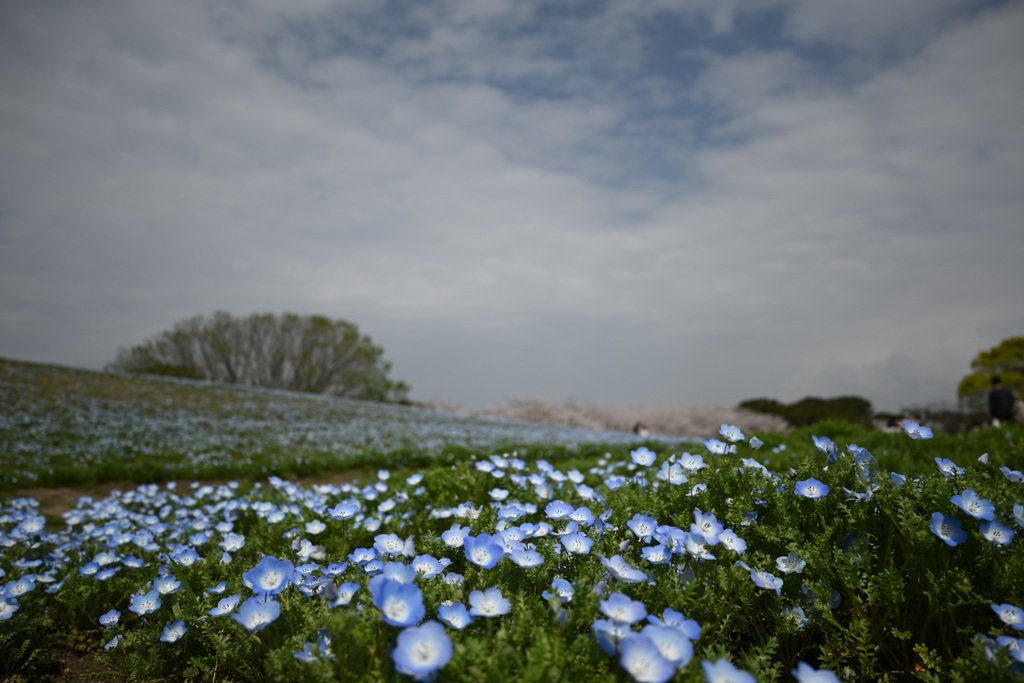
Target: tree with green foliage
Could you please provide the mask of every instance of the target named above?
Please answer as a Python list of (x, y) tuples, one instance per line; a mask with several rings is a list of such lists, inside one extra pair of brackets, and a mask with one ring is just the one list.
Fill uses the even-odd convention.
[(154, 374), (275, 388), (361, 399), (385, 401), (405, 401), (410, 386), (388, 377), (392, 365), (383, 359), (383, 348), (377, 346), (352, 323), (317, 315), (281, 314), (253, 314), (245, 318), (235, 317), (224, 311), (208, 316), (197, 316), (178, 322), (175, 326), (136, 346), (119, 349), (116, 359), (106, 367), (112, 371)]
[(1019, 397), (1024, 395), (1024, 336), (1007, 338), (991, 349), (979, 352), (971, 362), (971, 367), (974, 371), (961, 379), (957, 392), (958, 398), (963, 407), (973, 412), (988, 412), (987, 398), (992, 386), (992, 378), (996, 376), (1000, 377), (1002, 385), (1009, 388)]
[(870, 401), (858, 396), (842, 396), (825, 399), (814, 397), (807, 397), (790, 404), (785, 404), (775, 399), (767, 398), (747, 399), (736, 407), (741, 410), (747, 410), (784, 417), (793, 427), (807, 426), (823, 420), (837, 419), (863, 425), (870, 425), (873, 417), (873, 410)]

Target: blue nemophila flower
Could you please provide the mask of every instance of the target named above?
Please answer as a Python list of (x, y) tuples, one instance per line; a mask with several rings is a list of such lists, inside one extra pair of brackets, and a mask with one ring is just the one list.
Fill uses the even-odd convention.
[(591, 627), (592, 632), (598, 639), (599, 644), (603, 651), (610, 655), (614, 655), (618, 653), (621, 645), (626, 638), (633, 633), (629, 625), (625, 623), (607, 619), (601, 619), (594, 622)]
[(806, 561), (799, 557), (794, 552), (790, 552), (788, 555), (776, 558), (778, 569), (784, 573), (801, 573), (806, 565)]
[(570, 519), (581, 525), (588, 526), (594, 523), (595, 517), (589, 508), (584, 506), (576, 509), (569, 515)]
[(840, 683), (840, 680), (834, 672), (825, 669), (817, 670), (804, 662), (800, 661), (796, 669), (790, 671), (799, 683)]
[(602, 563), (614, 578), (627, 583), (641, 583), (647, 579), (646, 573), (634, 568), (619, 555), (615, 555), (610, 558), (601, 558)]
[(15, 598), (20, 597), (35, 589), (36, 585), (31, 576), (26, 575), (14, 581), (8, 582), (4, 587), (2, 595), (6, 597), (11, 597)]
[(812, 435), (812, 439), (817, 449), (821, 452), (831, 456), (837, 455), (838, 450), (836, 444), (830, 439), (824, 436), (820, 437)]
[(227, 587), (227, 583), (222, 581), (216, 585), (206, 589), (206, 592), (217, 595), (222, 594), (226, 591)]
[(714, 513), (704, 513), (699, 509), (694, 509), (694, 515), (695, 521), (691, 526), (691, 532), (699, 533), (710, 545), (716, 545), (719, 541), (718, 535), (724, 530), (724, 525), (720, 523)]
[(1014, 520), (1018, 527), (1024, 528), (1024, 506), (1018, 503), (1013, 504), (1013, 514)]
[(716, 556), (712, 554), (708, 548), (711, 544), (700, 532), (692, 531), (685, 536), (685, 548), (687, 553), (696, 559), (703, 561), (715, 560)]
[(467, 559), (474, 564), (486, 569), (490, 569), (497, 565), (504, 555), (504, 547), (489, 534), (484, 533), (477, 536), (468, 536), (464, 539), (463, 546)]
[(656, 460), (656, 454), (645, 447), (641, 447), (629, 453), (632, 461), (638, 465), (646, 467), (652, 465)]
[(381, 534), (375, 537), (374, 548), (381, 557), (393, 556), (397, 556), (401, 555), (405, 547), (405, 541), (396, 534), (391, 533), (389, 534)]
[(123, 634), (116, 635), (109, 641), (104, 645), (104, 650), (108, 651), (117, 647), (120, 643), (123, 638)]
[(386, 578), (370, 587), (373, 594), (373, 603), (381, 612), (386, 623), (400, 627), (410, 626), (419, 623), (424, 617), (426, 613), (422, 592), (418, 586), (413, 583), (402, 583), (390, 578)]
[(676, 668), (674, 664), (663, 656), (657, 645), (648, 637), (635, 633), (631, 633), (622, 640), (620, 647), (620, 665), (639, 683), (665, 683), (674, 675)]
[(747, 543), (732, 530), (728, 529), (719, 534), (719, 543), (739, 554), (741, 554), (747, 549)]
[(442, 581), (447, 585), (452, 586), (458, 586), (464, 584), (464, 576), (460, 574), (453, 572), (448, 572), (441, 577)]
[(482, 591), (472, 591), (469, 596), (470, 607), (470, 614), (476, 616), (494, 617), (506, 614), (511, 610), (511, 604), (509, 600), (503, 596), (498, 587), (492, 587)]
[(118, 623), (122, 614), (119, 610), (112, 609), (100, 617), (99, 618), (99, 623), (103, 626), (109, 628), (114, 626)]
[(358, 548), (348, 555), (348, 559), (353, 563), (362, 566), (364, 566), (370, 562), (378, 559), (376, 550), (372, 548)]
[(664, 564), (670, 561), (672, 554), (665, 546), (660, 543), (652, 546), (646, 546), (641, 549), (641, 553), (646, 561), (656, 564)]
[(787, 607), (782, 610), (783, 615), (791, 619), (798, 629), (803, 629), (809, 626), (811, 622), (807, 617), (802, 607), (795, 606), (793, 607)]
[(258, 596), (254, 596), (246, 600), (231, 617), (245, 629), (253, 633), (260, 631), (277, 619), (280, 615), (280, 603), (274, 599), (265, 599)]
[(958, 466), (950, 459), (935, 457), (934, 459), (939, 469), (940, 473), (947, 477), (952, 477), (965, 474), (964, 468)]
[(669, 626), (649, 624), (643, 627), (640, 633), (644, 636), (650, 638), (658, 648), (661, 654), (678, 668), (684, 667), (691, 661), (694, 651), (692, 642), (681, 629)]
[(439, 622), (429, 621), (421, 626), (406, 628), (399, 634), (397, 644), (392, 653), (392, 657), (397, 671), (405, 675), (411, 676), (416, 680), (428, 680), (449, 663), (453, 654), (454, 646), (444, 627)]
[(641, 513), (636, 513), (632, 519), (627, 522), (627, 526), (634, 532), (639, 539), (644, 540), (650, 540), (658, 525), (657, 520)]
[(751, 447), (756, 450), (761, 448), (764, 444), (764, 442), (755, 436), (750, 438), (748, 442)]
[(1006, 466), (1001, 466), (999, 469), (1009, 481), (1017, 483), (1020, 482), (1024, 482), (1024, 473), (1017, 470), (1012, 470)]
[(129, 609), (137, 614), (141, 616), (155, 611), (163, 605), (158, 592), (156, 588), (146, 593), (133, 595)]
[(1007, 648), (1012, 658), (1018, 662), (1024, 663), (1024, 639), (1019, 639), (1008, 636), (998, 636), (995, 641), (1001, 646)]
[(326, 586), (324, 596), (330, 608), (334, 608), (342, 606), (346, 606), (350, 604), (356, 592), (361, 588), (361, 584), (354, 582), (346, 582), (338, 585), (333, 582)]
[(548, 503), (545, 508), (545, 513), (548, 518), (557, 521), (568, 519), (570, 515), (574, 512), (575, 508), (570, 504), (560, 500), (555, 500)]
[(357, 502), (343, 502), (327, 510), (328, 515), (337, 520), (347, 520), (353, 518), (361, 509), (361, 505)]
[(830, 487), (813, 477), (806, 480), (797, 482), (794, 488), (794, 494), (813, 499), (819, 499), (825, 497), (830, 491)]
[(551, 585), (552, 591), (545, 591), (541, 594), (544, 599), (549, 601), (556, 595), (562, 603), (569, 602), (574, 598), (575, 591), (571, 583), (563, 578), (555, 578)]
[(19, 610), (20, 606), (19, 602), (14, 598), (10, 597), (0, 596), (0, 621), (8, 620)]
[(960, 520), (953, 516), (944, 515), (939, 512), (934, 512), (932, 518), (932, 523), (930, 527), (933, 533), (950, 546), (955, 546), (967, 540), (968, 536), (966, 532), (962, 529)]
[(449, 604), (442, 604), (437, 611), (438, 618), (446, 625), (457, 630), (464, 630), (474, 619), (464, 604), (459, 602)]
[(159, 641), (172, 643), (177, 641), (186, 633), (188, 629), (183, 620), (180, 619), (165, 627)]
[(684, 469), (691, 472), (695, 472), (707, 466), (702, 455), (696, 455), (685, 452), (679, 456), (678, 462)]
[(723, 455), (730, 452), (730, 446), (724, 442), (712, 438), (704, 441), (705, 447), (713, 454)]
[(688, 481), (681, 464), (677, 462), (673, 463), (665, 460), (657, 473), (656, 477), (673, 485), (680, 485)]
[(176, 563), (182, 566), (189, 567), (200, 561), (201, 559), (194, 547), (186, 547), (170, 554), (170, 558)]
[(737, 668), (726, 659), (723, 658), (713, 663), (707, 660), (702, 661), (702, 665), (707, 683), (757, 683), (756, 678), (751, 674), (743, 670)]
[(914, 439), (929, 439), (933, 437), (933, 431), (929, 428), (910, 420), (904, 420), (901, 424), (907, 435)]
[(561, 536), (560, 540), (562, 544), (569, 553), (576, 554), (588, 554), (595, 542), (585, 534), (581, 532), (575, 532)]
[(689, 639), (693, 641), (699, 640), (701, 636), (701, 628), (698, 622), (692, 619), (688, 619), (681, 613), (671, 608), (666, 608), (660, 618), (653, 615), (647, 616), (647, 621), (653, 625), (671, 627), (679, 630)]
[(209, 610), (208, 615), (216, 617), (225, 616), (231, 613), (237, 606), (241, 599), (241, 594), (236, 594), (231, 596), (220, 599), (217, 606)]
[(236, 552), (244, 547), (246, 539), (244, 535), (231, 532), (227, 532), (219, 545), (225, 552)]
[(152, 585), (161, 595), (167, 595), (172, 594), (178, 591), (182, 584), (173, 574), (162, 576), (154, 579)]
[(644, 619), (647, 615), (647, 609), (643, 602), (632, 599), (622, 593), (612, 593), (607, 600), (600, 601), (600, 611), (607, 617), (616, 621), (632, 625)]
[(242, 574), (243, 584), (258, 594), (267, 594), (276, 595), (283, 591), (288, 585), (291, 577), (294, 572), (294, 566), (292, 562), (270, 556), (264, 556), (254, 568)]
[(952, 496), (951, 502), (959, 507), (974, 518), (984, 520), (990, 521), (994, 519), (994, 515), (995, 507), (992, 501), (984, 499), (972, 489), (965, 489), (961, 494)]
[(1024, 609), (1008, 603), (997, 605), (991, 605), (992, 608), (1003, 622), (1016, 630), (1024, 630)]
[(530, 568), (538, 566), (544, 563), (544, 559), (539, 552), (533, 549), (518, 549), (513, 551), (510, 555), (513, 562), (523, 568)]
[(742, 441), (746, 438), (740, 428), (732, 425), (722, 424), (719, 431), (720, 435), (728, 441), (734, 443)]

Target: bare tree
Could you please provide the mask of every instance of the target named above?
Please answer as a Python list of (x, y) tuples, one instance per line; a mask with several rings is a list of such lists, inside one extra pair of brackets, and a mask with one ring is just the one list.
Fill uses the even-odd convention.
[(407, 399), (408, 384), (388, 378), (392, 365), (383, 359), (383, 349), (377, 346), (352, 323), (316, 315), (306, 316), (290, 313), (278, 315), (266, 313), (237, 318), (225, 312), (217, 312), (210, 316), (197, 316), (180, 321), (173, 327), (138, 345), (119, 349), (116, 359), (106, 369), (115, 371), (169, 375), (374, 400), (401, 401)]

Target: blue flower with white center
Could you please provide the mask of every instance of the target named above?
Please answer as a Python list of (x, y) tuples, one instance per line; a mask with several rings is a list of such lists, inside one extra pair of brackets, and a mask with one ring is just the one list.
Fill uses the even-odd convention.
[(628, 583), (640, 583), (647, 579), (646, 573), (634, 568), (619, 555), (615, 555), (610, 558), (601, 558), (602, 563), (612, 576), (615, 579)]
[(511, 560), (520, 567), (527, 568), (531, 568), (536, 567), (544, 563), (543, 557), (534, 549), (528, 549), (524, 548), (515, 550), (510, 555)]
[(746, 438), (740, 428), (732, 425), (722, 424), (719, 431), (720, 435), (728, 441), (734, 443), (742, 441)]
[(702, 661), (702, 665), (707, 683), (757, 683), (757, 679), (751, 674), (734, 666), (731, 662), (724, 658), (712, 663), (707, 660)]
[(794, 488), (794, 494), (816, 500), (825, 497), (830, 491), (830, 487), (813, 477), (806, 480), (797, 482)]
[(226, 592), (227, 586), (227, 582), (220, 582), (220, 583), (212, 587), (207, 588), (206, 590), (208, 593), (217, 595), (222, 594)]
[(803, 608), (797, 606), (795, 607), (787, 607), (783, 609), (782, 613), (792, 621), (798, 629), (803, 629), (809, 626), (811, 622), (807, 617)]
[(231, 596), (220, 599), (217, 606), (208, 611), (208, 615), (215, 617), (225, 616), (231, 613), (237, 606), (241, 599), (241, 594), (236, 594)]
[(648, 616), (647, 621), (653, 625), (670, 627), (680, 630), (690, 641), (696, 641), (700, 639), (702, 631), (699, 623), (695, 620), (686, 618), (685, 615), (671, 608), (666, 608), (660, 618), (653, 615)]
[(732, 530), (728, 529), (722, 532), (719, 536), (719, 543), (738, 554), (742, 554), (747, 549), (747, 543)]
[[(123, 634), (119, 634), (114, 636), (111, 640), (104, 645), (104, 650), (108, 651), (117, 647), (120, 643), (123, 637)], [(2, 619), (1, 615), (0, 619)]]
[(632, 461), (638, 465), (646, 467), (652, 465), (656, 460), (657, 455), (645, 447), (641, 447), (629, 453)]
[(243, 584), (255, 593), (276, 595), (283, 591), (288, 585), (295, 568), (292, 562), (270, 556), (264, 556), (254, 568), (242, 574)]
[(475, 537), (469, 535), (464, 539), (463, 548), (468, 560), (474, 564), (486, 569), (492, 569), (504, 556), (504, 547), (489, 534), (485, 533)]
[(581, 507), (574, 510), (570, 515), (570, 519), (571, 519), (581, 525), (587, 526), (593, 524), (595, 520), (595, 517), (588, 507)]
[(692, 473), (704, 468), (707, 466), (702, 456), (685, 452), (679, 456), (678, 461), (682, 468)]
[(812, 439), (817, 449), (824, 454), (831, 456), (837, 454), (838, 449), (835, 443), (827, 437), (820, 437), (812, 435)]
[(700, 561), (709, 561), (717, 558), (712, 554), (708, 548), (711, 544), (707, 540), (700, 532), (692, 531), (686, 535), (684, 543), (687, 554)]
[(552, 582), (551, 587), (552, 591), (544, 591), (541, 596), (548, 601), (557, 596), (560, 602), (565, 603), (571, 601), (575, 594), (575, 590), (570, 582), (562, 578), (555, 578)]
[(159, 609), (162, 605), (158, 591), (154, 589), (146, 593), (133, 595), (129, 609), (140, 616), (151, 613)]
[(361, 505), (357, 502), (342, 502), (327, 511), (329, 516), (334, 519), (343, 521), (353, 518), (361, 509)]
[(934, 512), (932, 518), (932, 522), (930, 526), (933, 533), (949, 546), (955, 546), (967, 540), (968, 536), (966, 532), (962, 529), (960, 520), (953, 516), (944, 515), (939, 512)]
[(188, 567), (193, 565), (201, 559), (194, 547), (187, 547), (171, 554), (170, 557), (173, 561), (182, 566)]
[(840, 683), (840, 680), (834, 672), (825, 669), (817, 670), (800, 660), (796, 669), (791, 670), (792, 675), (797, 679), (798, 683)]
[(908, 436), (916, 440), (929, 439), (933, 438), (933, 431), (929, 428), (921, 425), (911, 420), (904, 420), (901, 425)]
[(183, 620), (180, 619), (165, 627), (160, 638), (160, 641), (169, 643), (173, 643), (180, 639), (188, 630), (188, 629)]
[(652, 546), (646, 546), (641, 549), (641, 553), (645, 560), (654, 564), (666, 564), (671, 558), (672, 554), (665, 546), (660, 543)]
[(768, 572), (756, 570), (750, 567), (741, 561), (737, 561), (734, 566), (739, 566), (749, 571), (753, 583), (759, 587), (775, 591), (777, 595), (781, 595), (781, 591), (784, 581)]
[(376, 549), (371, 548), (356, 548), (347, 558), (353, 563), (362, 566), (378, 558)]
[(688, 481), (684, 471), (682, 465), (677, 462), (673, 463), (665, 460), (657, 473), (656, 477), (673, 485), (680, 485)]
[(1024, 639), (1019, 639), (1008, 636), (1000, 636), (995, 639), (1000, 646), (1007, 648), (1012, 658), (1018, 662), (1024, 663)]
[(1000, 466), (1000, 470), (1009, 481), (1017, 483), (1024, 482), (1024, 473), (1017, 470), (1012, 470), (1006, 466)]
[(181, 582), (172, 574), (169, 575), (158, 577), (154, 579), (152, 585), (161, 595), (168, 595), (177, 592), (181, 586)]
[(636, 513), (632, 519), (627, 522), (627, 526), (634, 532), (639, 539), (647, 541), (651, 539), (658, 525), (657, 520), (641, 513)]
[(982, 498), (973, 489), (965, 489), (961, 494), (952, 496), (950, 501), (974, 518), (989, 521), (994, 519), (995, 506), (992, 501)]
[(329, 607), (332, 608), (349, 605), (357, 591), (361, 588), (361, 584), (354, 582), (346, 582), (339, 585), (334, 583), (328, 584), (324, 591), (324, 595)]
[(443, 571), (444, 567), (437, 559), (430, 555), (422, 555), (413, 559), (411, 566), (418, 575), (425, 579), (430, 579), (436, 577)]
[(938, 467), (941, 474), (946, 477), (951, 477), (963, 475), (965, 471), (964, 468), (958, 466), (950, 459), (935, 457), (934, 459)]
[(1024, 609), (1008, 603), (998, 605), (992, 604), (991, 607), (1005, 624), (1010, 626), (1016, 630), (1024, 630)]
[(643, 627), (640, 634), (650, 639), (658, 648), (661, 654), (677, 668), (685, 667), (692, 659), (694, 652), (693, 644), (683, 631), (675, 627), (649, 624)]
[(792, 551), (788, 555), (776, 558), (776, 563), (780, 571), (784, 573), (801, 573), (806, 565), (806, 561), (801, 558)]
[(588, 554), (593, 546), (594, 542), (591, 538), (581, 532), (576, 532), (561, 536), (560, 540), (567, 552), (574, 554)]
[(1024, 505), (1017, 503), (1013, 504), (1013, 514), (1014, 520), (1018, 527), (1024, 528)]
[(712, 438), (704, 441), (705, 446), (712, 454), (723, 455), (730, 452), (730, 446), (724, 442)]
[(456, 522), (452, 527), (441, 534), (441, 538), (448, 547), (455, 548), (462, 547), (465, 539), (471, 533), (471, 528), (463, 526)]
[(113, 609), (99, 617), (99, 623), (106, 628), (110, 628), (116, 625), (122, 615), (120, 611)]
[(631, 633), (621, 641), (619, 664), (639, 683), (666, 683), (675, 673), (676, 668), (674, 664), (663, 656), (657, 645), (647, 636), (635, 633)]
[(612, 620), (604, 619), (594, 621), (591, 628), (592, 632), (598, 639), (599, 644), (603, 651), (610, 655), (618, 654), (620, 647), (624, 640), (633, 633), (628, 624)]
[(464, 604), (460, 602), (450, 604), (442, 604), (437, 611), (438, 618), (449, 627), (458, 630), (464, 630), (474, 619)]
[(231, 615), (232, 619), (248, 631), (253, 633), (261, 631), (280, 616), (280, 604), (277, 600), (271, 599), (264, 600), (259, 597), (254, 596), (243, 602), (236, 612)]
[(444, 627), (436, 621), (428, 621), (421, 626), (406, 628), (399, 634), (397, 644), (391, 655), (398, 673), (411, 676), (418, 681), (430, 679), (451, 660), (454, 650), (454, 646)]
[(612, 593), (607, 600), (600, 601), (600, 610), (607, 618), (626, 624), (635, 624), (647, 617), (647, 609), (643, 602), (632, 599), (622, 593)]
[(14, 581), (8, 582), (4, 587), (2, 595), (5, 597), (11, 597), (16, 598), (26, 594), (36, 588), (36, 583), (32, 580), (31, 576), (26, 575)]
[(370, 586), (373, 597), (373, 603), (381, 612), (385, 622), (393, 626), (404, 627), (416, 624), (423, 620), (426, 613), (422, 592), (418, 586), (413, 583), (401, 583), (391, 578), (385, 578), (378, 583)]
[(715, 545), (719, 542), (718, 535), (724, 530), (724, 526), (717, 519), (714, 513), (704, 513), (699, 509), (694, 509), (695, 522), (691, 526), (691, 533), (695, 532), (701, 535), (709, 545)]
[(505, 615), (511, 611), (511, 603), (508, 599), (504, 597), (501, 591), (498, 587), (492, 587), (482, 591), (472, 591), (469, 596), (470, 608), (469, 613), (474, 616), (495, 617)]
[(761, 448), (764, 444), (764, 442), (755, 436), (750, 438), (748, 442), (751, 447), (756, 450)]
[(382, 534), (375, 537), (374, 548), (379, 554), (382, 557), (401, 555), (405, 547), (405, 541), (396, 534), (393, 533), (389, 534)]

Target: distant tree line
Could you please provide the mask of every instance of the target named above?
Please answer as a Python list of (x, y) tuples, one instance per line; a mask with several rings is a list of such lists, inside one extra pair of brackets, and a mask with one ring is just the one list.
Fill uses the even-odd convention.
[(759, 398), (744, 400), (736, 408), (782, 417), (793, 427), (807, 426), (826, 419), (841, 419), (851, 422), (871, 426), (874, 415), (870, 401), (857, 396), (840, 396), (840, 397), (824, 399), (815, 397), (807, 397), (788, 405), (772, 398)]
[(136, 346), (119, 349), (115, 360), (107, 366), (108, 370), (132, 373), (145, 373), (266, 387), (376, 401), (406, 401), (409, 389), (407, 383), (390, 379), (391, 364), (384, 360), (382, 348), (374, 344), (369, 336), (363, 335), (355, 324), (318, 315), (255, 313), (243, 318), (219, 311), (211, 316), (197, 316), (180, 321), (173, 327)]

